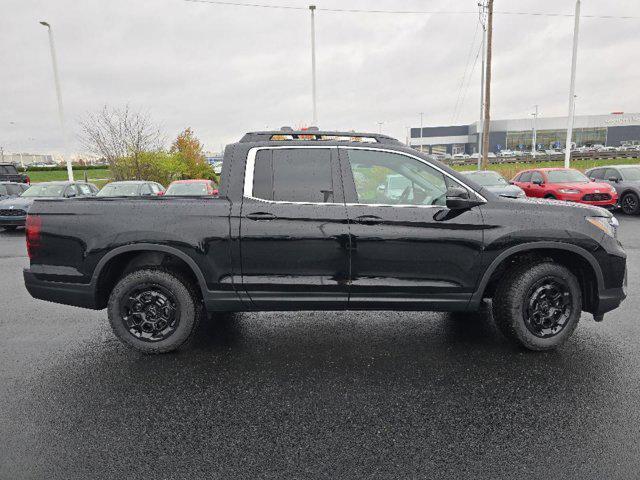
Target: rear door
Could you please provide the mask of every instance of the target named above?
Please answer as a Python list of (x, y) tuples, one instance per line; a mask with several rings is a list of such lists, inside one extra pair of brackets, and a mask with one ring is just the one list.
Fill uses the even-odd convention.
[(339, 147), (340, 159), (343, 172), (345, 195), (351, 235), (351, 269), (350, 308), (393, 308), (400, 303), (404, 308), (433, 309), (464, 308), (477, 284), (483, 240), (483, 224), (480, 207), (462, 211), (450, 211), (445, 207), (447, 187), (466, 187), (455, 179), (422, 158), (401, 152), (362, 147)]
[(301, 308), (346, 308), (348, 298), (349, 254), (350, 239), (341, 180), (339, 176), (337, 147), (261, 147), (250, 149), (246, 166), (244, 192), (240, 220), (242, 284), (256, 308), (279, 310)]

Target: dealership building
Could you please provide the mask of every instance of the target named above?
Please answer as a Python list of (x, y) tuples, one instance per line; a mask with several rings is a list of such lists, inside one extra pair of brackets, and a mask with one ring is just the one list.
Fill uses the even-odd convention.
[[(619, 146), (627, 144), (640, 144), (640, 114), (613, 113), (606, 115), (575, 115), (572, 140), (578, 147), (599, 144), (610, 146)], [(468, 125), (440, 126), (417, 128), (411, 128), (410, 146), (428, 153), (441, 154), (474, 153), (478, 151), (478, 122)], [(530, 151), (532, 146), (534, 119), (530, 117), (525, 119), (491, 120), (490, 139), (490, 151), (497, 152), (504, 149)], [(564, 148), (566, 140), (567, 117), (538, 117), (535, 121), (537, 150)]]

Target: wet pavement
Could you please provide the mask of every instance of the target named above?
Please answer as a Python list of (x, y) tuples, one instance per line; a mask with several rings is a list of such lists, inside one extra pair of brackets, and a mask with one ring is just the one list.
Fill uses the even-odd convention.
[(599, 325), (586, 313), (571, 340), (557, 352), (530, 353), (508, 344), (487, 317), (411, 312), (303, 312), (243, 314), (218, 318), (202, 325), (194, 345), (180, 353), (149, 357), (130, 352), (113, 337), (104, 311), (96, 312), (32, 300), (24, 288), (20, 272), (27, 264), (23, 233), (0, 232), (0, 479), (151, 478), (250, 478), (637, 478), (640, 471), (640, 314), (640, 219), (621, 216), (621, 238), (629, 255), (630, 298)]

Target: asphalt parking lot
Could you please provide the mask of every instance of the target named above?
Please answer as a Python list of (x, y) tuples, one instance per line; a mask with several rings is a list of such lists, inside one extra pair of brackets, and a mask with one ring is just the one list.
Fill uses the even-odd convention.
[(27, 264), (23, 232), (0, 232), (0, 479), (149, 478), (637, 478), (640, 467), (640, 267), (640, 219), (621, 216), (620, 236), (629, 256), (630, 298), (599, 325), (587, 313), (567, 346), (552, 353), (529, 353), (507, 343), (486, 317), (452, 318), (448, 314), (381, 312), (313, 312), (244, 314), (205, 323), (190, 350), (148, 358), (128, 350), (112, 335), (104, 313), (32, 300), (24, 288), (20, 272)]

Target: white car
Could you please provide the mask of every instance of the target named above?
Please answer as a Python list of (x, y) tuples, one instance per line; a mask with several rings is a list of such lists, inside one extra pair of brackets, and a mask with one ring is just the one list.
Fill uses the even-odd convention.
[(470, 155), (463, 153), (455, 153), (452, 158), (455, 159), (469, 159), (470, 157)]
[(498, 153), (498, 157), (511, 157), (515, 156), (515, 153), (513, 151), (509, 150), (500, 150)]

